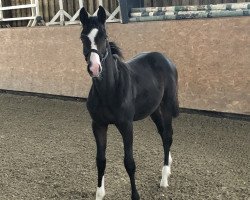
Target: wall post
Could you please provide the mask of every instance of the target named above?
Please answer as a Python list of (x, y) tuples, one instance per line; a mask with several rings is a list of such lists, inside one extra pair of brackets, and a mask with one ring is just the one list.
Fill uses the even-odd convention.
[(129, 19), (130, 15), (129, 17), (131, 10), (131, 8), (135, 8), (144, 7), (144, 1), (142, 0), (119, 0), (120, 4), (121, 14), (121, 23), (125, 23), (124, 24), (129, 22)]

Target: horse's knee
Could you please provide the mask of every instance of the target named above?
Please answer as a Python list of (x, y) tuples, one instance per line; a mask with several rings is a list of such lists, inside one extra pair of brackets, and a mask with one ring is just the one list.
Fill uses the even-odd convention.
[(127, 171), (129, 175), (132, 174), (134, 174), (136, 169), (135, 161), (134, 161), (133, 157), (125, 157), (124, 160), (124, 164)]

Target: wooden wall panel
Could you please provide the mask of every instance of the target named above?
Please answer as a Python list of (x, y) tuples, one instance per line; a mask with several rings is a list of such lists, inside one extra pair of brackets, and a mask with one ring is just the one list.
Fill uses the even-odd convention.
[[(250, 67), (250, 39), (249, 35), (250, 31), (250, 17), (231, 17), (229, 18), (206, 19), (192, 20), (179, 20), (124, 24), (114, 23), (107, 24), (110, 41), (115, 41), (122, 49), (126, 60), (141, 52), (150, 51), (158, 51), (169, 57), (177, 66), (179, 73), (179, 98), (181, 107), (208, 110), (238, 113), (250, 114), (250, 98), (249, 94), (250, 88), (249, 81)], [(81, 26), (73, 26), (57, 27), (45, 27), (0, 29), (0, 57), (4, 58), (0, 63), (0, 89), (23, 91), (82, 97), (87, 97), (91, 81), (86, 69), (86, 64), (82, 52), (82, 44), (79, 38), (81, 29)]]

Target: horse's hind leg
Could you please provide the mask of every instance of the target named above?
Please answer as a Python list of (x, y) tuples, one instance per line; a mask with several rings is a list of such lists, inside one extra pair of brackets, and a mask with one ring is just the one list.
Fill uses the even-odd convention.
[(97, 149), (96, 162), (97, 167), (98, 171), (98, 185), (96, 193), (96, 200), (101, 200), (103, 199), (105, 195), (104, 180), (104, 174), (106, 166), (106, 158), (105, 153), (106, 155), (107, 134), (107, 125), (102, 125), (95, 123), (97, 122), (92, 122), (92, 126), (94, 135), (95, 137)]
[(168, 185), (168, 178), (171, 173), (170, 168), (172, 161), (170, 150), (170, 149), (172, 142), (172, 133), (173, 135), (172, 126), (172, 117), (170, 113), (168, 113), (166, 107), (165, 109), (165, 105), (161, 105), (151, 116), (152, 119), (156, 125), (159, 133), (162, 139), (164, 151), (164, 166), (162, 170), (162, 178), (160, 184), (161, 187), (167, 187)]
[(163, 130), (164, 132), (163, 121), (161, 111), (159, 106), (155, 112), (150, 115), (151, 118), (155, 124), (157, 128), (158, 132), (162, 138)]
[(164, 166), (162, 170), (162, 177), (160, 185), (162, 187), (167, 187), (168, 185), (168, 178), (171, 173), (170, 168), (170, 166), (172, 162), (172, 160), (170, 152), (170, 148), (172, 144), (172, 137), (173, 133), (172, 124), (172, 116), (171, 107), (170, 109), (168, 104), (167, 106), (166, 104), (161, 107), (162, 116), (163, 120), (163, 124), (164, 130), (162, 135), (164, 147), (164, 152), (165, 156), (164, 161)]

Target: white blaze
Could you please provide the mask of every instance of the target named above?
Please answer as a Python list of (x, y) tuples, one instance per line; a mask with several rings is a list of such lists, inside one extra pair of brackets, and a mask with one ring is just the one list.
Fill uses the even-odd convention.
[[(101, 65), (100, 58), (98, 54), (94, 52), (91, 52), (90, 56), (90, 60), (92, 65), (90, 66), (90, 70), (91, 70), (94, 76), (99, 76), (99, 70), (101, 69)], [(97, 28), (93, 28), (95, 29), (92, 29), (88, 35), (88, 37), (91, 43), (91, 49), (99, 50), (97, 48), (97, 46), (95, 42), (95, 38), (98, 33), (98, 29)]]
[[(91, 43), (91, 49), (99, 50), (97, 48), (97, 46), (95, 42), (95, 38), (98, 33), (98, 29), (97, 28), (93, 28), (95, 29), (92, 29), (88, 35), (88, 37)], [(99, 65), (100, 63), (100, 59), (98, 54), (94, 52), (91, 52), (90, 61), (94, 63), (94, 62), (98, 62)]]
[(103, 175), (102, 180), (101, 187), (97, 187), (96, 196), (96, 200), (103, 200), (103, 199), (105, 195), (104, 181), (104, 177)]
[(99, 29), (96, 28), (92, 29), (88, 35), (89, 40), (91, 41), (91, 49), (93, 49), (97, 50), (97, 47), (95, 43), (95, 38), (98, 32), (98, 30)]

